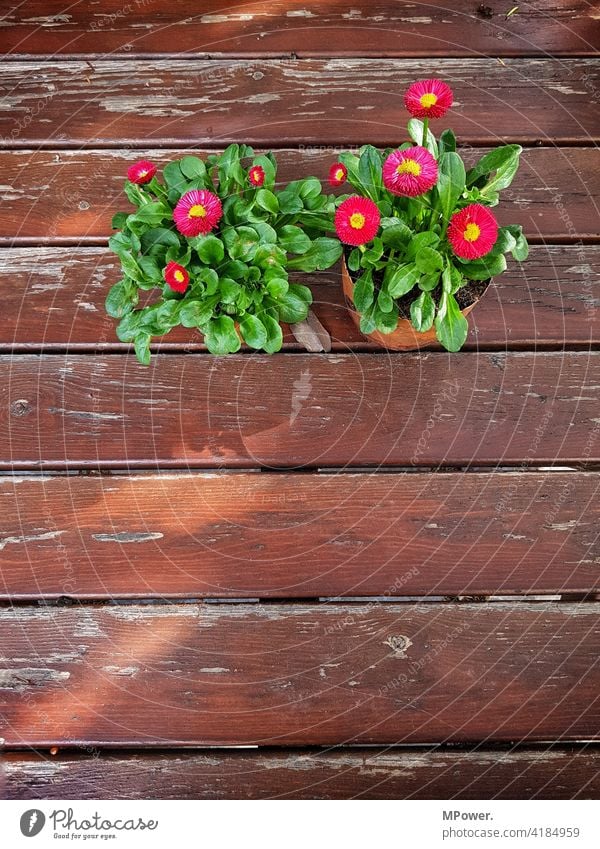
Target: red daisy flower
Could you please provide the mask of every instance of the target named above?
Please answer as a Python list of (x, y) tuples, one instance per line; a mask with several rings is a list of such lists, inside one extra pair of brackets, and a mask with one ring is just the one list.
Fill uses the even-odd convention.
[(173, 291), (184, 293), (189, 283), (189, 274), (185, 268), (173, 261), (172, 261), (167, 264), (164, 270), (163, 274), (165, 281)]
[(493, 214), (485, 207), (480, 204), (471, 204), (452, 215), (448, 229), (448, 240), (456, 256), (469, 260), (479, 259), (490, 252), (496, 242), (498, 233), (498, 224)]
[(422, 118), (441, 118), (453, 104), (453, 93), (449, 86), (438, 79), (428, 79), (413, 83), (406, 92), (404, 100), (406, 108), (413, 117)]
[(388, 156), (383, 165), (383, 182), (385, 187), (395, 195), (414, 197), (424, 194), (436, 184), (438, 175), (437, 163), (433, 156), (425, 147), (415, 146), (408, 149), (395, 151)]
[(340, 162), (336, 162), (330, 167), (329, 172), (328, 181), (331, 186), (336, 187), (341, 185), (347, 180), (347, 168)]
[(157, 166), (151, 162), (146, 160), (142, 160), (130, 166), (127, 171), (127, 177), (130, 182), (140, 185), (145, 184), (151, 181), (157, 171)]
[(370, 241), (376, 236), (380, 223), (380, 213), (378, 207), (372, 200), (359, 196), (352, 196), (341, 203), (335, 214), (335, 229), (340, 240), (348, 245), (358, 246)]
[(209, 233), (218, 223), (222, 215), (222, 205), (220, 199), (211, 192), (203, 189), (201, 190), (192, 190), (183, 195), (176, 205), (173, 214), (173, 219), (179, 232), (187, 236), (195, 236)]
[(265, 178), (265, 173), (263, 167), (258, 165), (250, 168), (248, 172), (248, 178), (250, 183), (254, 186), (259, 187), (263, 185)]

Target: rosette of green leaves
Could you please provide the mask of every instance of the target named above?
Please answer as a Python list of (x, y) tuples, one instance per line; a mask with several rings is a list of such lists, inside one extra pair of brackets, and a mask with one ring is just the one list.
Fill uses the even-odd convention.
[[(108, 314), (120, 320), (116, 332), (121, 342), (133, 342), (138, 359), (146, 365), (150, 361), (150, 341), (179, 325), (203, 332), (209, 352), (220, 355), (239, 351), (243, 340), (252, 349), (273, 353), (282, 348), (282, 322), (293, 323), (305, 319), (313, 296), (307, 287), (289, 280), (289, 271), (309, 272), (328, 268), (340, 257), (342, 249), (337, 239), (324, 235), (331, 227), (335, 199), (323, 195), (320, 181), (311, 177), (293, 182), (279, 190), (276, 185), (276, 160), (272, 154), (255, 156), (249, 146), (232, 144), (221, 154), (210, 154), (205, 161), (192, 155), (168, 164), (163, 171), (163, 183), (155, 178), (144, 187), (125, 183), (125, 193), (136, 208), (132, 214), (120, 213), (113, 218), (113, 227), (120, 229), (108, 242), (121, 261), (122, 277), (111, 289), (105, 302)], [(193, 189), (208, 189), (220, 196), (224, 212), (218, 227), (209, 235), (188, 238), (177, 232), (172, 219), (173, 209), (182, 195)], [(172, 261), (186, 268), (191, 282), (184, 294), (175, 293), (163, 280), (164, 267)], [(249, 186), (247, 175), (248, 169), (256, 164), (262, 167), (266, 178), (260, 189)]]
[[(448, 223), (454, 213), (472, 202), (494, 207), (498, 202), (500, 192), (510, 185), (517, 171), (521, 149), (519, 145), (505, 145), (485, 155), (468, 171), (456, 149), (456, 140), (451, 130), (445, 130), (438, 140), (428, 130), (427, 147), (438, 162), (438, 183), (430, 192), (418, 198), (396, 197), (386, 190), (382, 181), (382, 165), (391, 149), (381, 152), (369, 145), (363, 146), (357, 154), (344, 153), (339, 156), (348, 171), (348, 181), (355, 191), (376, 203), (382, 216), (380, 233), (371, 243), (348, 252), (345, 260), (354, 279), (353, 302), (361, 317), (361, 331), (368, 334), (376, 330), (385, 334), (395, 331), (399, 318), (398, 300), (410, 294), (410, 320), (416, 331), (425, 332), (434, 327), (438, 341), (449, 351), (458, 351), (466, 340), (468, 325), (455, 296), (459, 290), (473, 281), (485, 281), (502, 273), (507, 268), (506, 253), (521, 262), (528, 257), (528, 244), (519, 224), (499, 228), (498, 238), (490, 253), (476, 261), (464, 261), (454, 255), (446, 238)], [(420, 145), (423, 137), (423, 123), (414, 118), (408, 123), (409, 135)], [(412, 146), (407, 142), (400, 149)]]

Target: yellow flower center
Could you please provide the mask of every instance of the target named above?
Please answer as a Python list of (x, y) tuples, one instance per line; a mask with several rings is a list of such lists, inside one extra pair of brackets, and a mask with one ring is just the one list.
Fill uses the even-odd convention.
[(421, 165), (417, 162), (410, 158), (406, 158), (399, 164), (396, 170), (398, 174), (409, 174), (415, 176), (419, 176), (421, 173)]
[(433, 93), (427, 93), (422, 95), (420, 99), (420, 103), (423, 108), (428, 109), (435, 105), (438, 101), (438, 97)]
[(344, 172), (342, 169), (338, 169), (335, 173), (335, 176), (337, 180), (343, 180), (344, 176)]
[(183, 274), (180, 270), (176, 270), (174, 273), (175, 280), (180, 283), (184, 281), (184, 279), (185, 279)]
[(365, 224), (365, 216), (358, 212), (354, 212), (350, 217), (349, 222), (351, 227), (358, 230), (363, 228)]
[(141, 169), (139, 173), (139, 177), (143, 177), (147, 176), (149, 172), (148, 171), (147, 169)]
[(464, 231), (464, 238), (466, 241), (473, 242), (479, 238), (481, 231), (479, 226), (473, 222), (469, 222), (466, 227)]
[(202, 218), (206, 216), (207, 212), (204, 206), (200, 204), (196, 204), (191, 207), (188, 214), (190, 218), (195, 218), (199, 217)]

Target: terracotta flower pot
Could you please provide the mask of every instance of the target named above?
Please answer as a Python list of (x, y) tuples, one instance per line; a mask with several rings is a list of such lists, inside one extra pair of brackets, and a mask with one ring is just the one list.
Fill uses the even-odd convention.
[[(361, 334), (384, 348), (397, 351), (410, 351), (433, 345), (438, 343), (434, 327), (425, 332), (418, 332), (413, 327), (410, 320), (401, 318), (398, 322), (397, 328), (389, 334), (385, 334), (376, 330), (368, 334)], [(360, 330), (360, 316), (356, 310), (352, 297), (354, 285), (344, 259), (342, 261), (342, 282), (346, 305), (356, 327)], [(461, 311), (465, 318), (482, 299), (480, 298)]]

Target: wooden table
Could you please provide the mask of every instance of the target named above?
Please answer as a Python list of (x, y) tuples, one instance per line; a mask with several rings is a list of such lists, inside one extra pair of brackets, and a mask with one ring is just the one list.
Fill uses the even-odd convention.
[[(591, 4), (578, 0), (518, 4), (438, 1), (435, 5), (377, 0), (252, 4), (104, 0), (96, 4), (25, 0), (4, 18), (1, 127), (0, 516), (0, 735), (4, 740), (4, 796), (10, 798), (419, 798), (576, 797), (600, 793), (599, 571), (600, 361), (598, 103), (598, 21)], [(342, 304), (339, 268), (312, 278), (317, 314), (334, 339), (331, 355), (307, 355), (288, 332), (283, 355), (211, 358), (191, 331), (174, 332), (158, 348), (150, 369), (138, 365), (102, 312), (105, 294), (119, 272), (106, 244), (127, 166), (142, 156), (162, 163), (185, 150), (219, 148), (234, 140), (280, 149), (283, 179), (309, 170), (323, 179), (338, 147), (363, 143), (393, 144), (405, 139), (404, 90), (410, 81), (436, 74), (452, 84), (458, 101), (449, 118), (472, 157), (501, 140), (524, 144), (523, 167), (501, 210), (502, 220), (522, 222), (533, 245), (529, 261), (511, 266), (473, 315), (465, 351), (397, 355), (375, 350), (354, 330)]]

